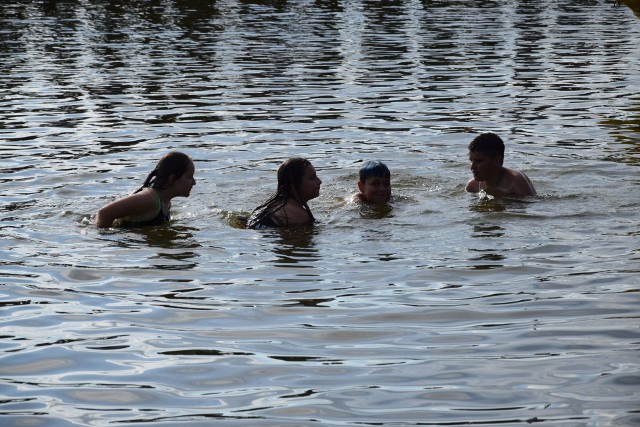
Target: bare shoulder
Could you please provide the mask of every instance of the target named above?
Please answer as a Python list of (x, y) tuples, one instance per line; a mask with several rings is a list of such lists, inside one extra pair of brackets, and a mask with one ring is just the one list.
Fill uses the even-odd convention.
[(273, 214), (273, 218), (280, 224), (287, 226), (308, 224), (310, 220), (308, 213), (298, 204), (292, 200), (289, 200), (284, 206)]
[(121, 202), (121, 204), (130, 206), (134, 209), (138, 207), (142, 209), (148, 209), (149, 206), (155, 207), (157, 203), (157, 194), (152, 188), (146, 188), (138, 192), (125, 197), (113, 203)]
[(362, 193), (360, 192), (356, 192), (349, 197), (348, 202), (350, 204), (357, 204), (362, 203), (365, 201)]
[(99, 210), (96, 218), (96, 222), (99, 227), (108, 227), (112, 225), (114, 220), (128, 216), (143, 214), (157, 208), (157, 196), (154, 190), (149, 188), (122, 198), (110, 203)]
[(510, 187), (509, 192), (519, 195), (526, 196), (532, 196), (536, 195), (536, 191), (532, 183), (526, 174), (520, 171), (509, 169), (509, 173), (512, 178)]
[(475, 193), (479, 192), (479, 183), (474, 177), (467, 182), (465, 190), (468, 192)]
[(151, 201), (155, 203), (156, 203), (158, 197), (158, 193), (154, 189), (147, 187), (137, 193), (135, 193), (129, 196), (129, 197), (133, 198), (135, 197), (139, 199), (140, 200)]

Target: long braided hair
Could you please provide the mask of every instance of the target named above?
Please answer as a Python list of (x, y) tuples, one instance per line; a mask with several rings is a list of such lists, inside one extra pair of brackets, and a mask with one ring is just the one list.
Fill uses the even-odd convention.
[[(311, 224), (315, 219), (308, 206), (306, 200), (303, 200), (300, 193), (300, 188), (304, 174), (304, 170), (312, 164), (307, 159), (301, 158), (290, 158), (283, 162), (279, 168), (277, 174), (278, 184), (276, 192), (263, 203), (254, 210), (247, 222), (247, 228), (255, 228), (284, 206), (290, 198), (293, 198), (301, 203), (303, 208), (309, 216)], [(278, 224), (285, 226), (289, 224)]]
[(170, 176), (173, 175), (176, 179), (181, 177), (187, 170), (192, 160), (185, 154), (180, 152), (172, 151), (163, 156), (158, 163), (155, 168), (147, 177), (142, 186), (135, 193), (139, 192), (145, 188), (149, 187), (158, 190), (165, 188), (168, 183)]

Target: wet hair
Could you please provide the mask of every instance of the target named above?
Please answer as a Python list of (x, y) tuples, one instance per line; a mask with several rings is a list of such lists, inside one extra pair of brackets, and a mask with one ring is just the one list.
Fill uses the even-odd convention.
[(176, 179), (181, 177), (187, 170), (192, 161), (189, 156), (183, 153), (174, 151), (168, 153), (162, 157), (152, 172), (148, 175), (141, 188), (136, 191), (136, 193), (148, 187), (160, 190), (166, 187), (172, 174)]
[(504, 154), (505, 148), (503, 140), (497, 135), (491, 132), (483, 133), (475, 137), (469, 145), (468, 148), (470, 152), (479, 152), (493, 158), (499, 157), (502, 165), (504, 158)]
[[(305, 169), (312, 164), (307, 160), (303, 158), (290, 158), (283, 162), (280, 166), (277, 173), (278, 184), (276, 192), (268, 199), (254, 210), (247, 222), (247, 228), (256, 228), (262, 224), (267, 223), (274, 223), (270, 218), (273, 214), (284, 206), (291, 197), (298, 200), (309, 216), (312, 224), (315, 220), (305, 200), (302, 199), (300, 189)], [(287, 224), (281, 224), (286, 226)]]
[(359, 171), (359, 178), (362, 183), (365, 183), (368, 178), (375, 177), (390, 178), (391, 174), (390, 171), (386, 165), (380, 161), (366, 161)]

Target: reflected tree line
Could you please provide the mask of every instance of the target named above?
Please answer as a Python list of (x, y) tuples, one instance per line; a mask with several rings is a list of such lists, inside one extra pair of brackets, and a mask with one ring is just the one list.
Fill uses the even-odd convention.
[[(25, 94), (25, 76), (37, 86), (47, 86), (45, 93), (29, 90), (28, 95), (90, 101), (65, 103), (62, 120), (47, 125), (72, 127), (90, 114), (108, 117), (99, 125), (116, 126), (123, 124), (121, 109), (137, 101), (158, 110), (158, 114), (132, 120), (165, 123), (181, 119), (171, 108), (177, 104), (192, 111), (190, 120), (207, 122), (221, 119), (207, 110), (212, 105), (223, 105), (240, 121), (271, 119), (283, 120), (290, 115), (286, 103), (299, 102), (301, 92), (318, 90), (316, 95), (336, 104), (330, 114), (344, 117), (351, 105), (341, 106), (345, 84), (363, 89), (348, 97), (363, 105), (384, 105), (396, 97), (422, 96), (428, 112), (447, 116), (460, 113), (449, 109), (450, 104), (466, 102), (470, 88), (501, 88), (513, 99), (508, 106), (490, 106), (494, 110), (524, 121), (543, 120), (553, 114), (554, 103), (534, 106), (530, 99), (545, 90), (553, 96), (590, 88), (586, 82), (566, 78), (567, 73), (586, 79), (606, 68), (600, 91), (618, 90), (609, 81), (625, 82), (626, 72), (615, 64), (627, 62), (634, 43), (633, 28), (615, 27), (619, 37), (588, 39), (571, 33), (575, 28), (611, 26), (610, 17), (590, 12), (589, 8), (609, 3), (605, 0), (555, 2), (445, 1), (262, 1), (144, 0), (121, 2), (91, 2), (84, 0), (21, 1), (0, 3), (0, 73), (21, 78), (2, 78), (0, 86), (5, 93)], [(639, 102), (636, 98), (625, 121), (607, 120), (613, 136), (628, 144), (638, 144)], [(243, 111), (242, 100), (248, 98), (265, 107), (254, 112)], [(393, 112), (374, 111), (381, 120), (399, 120)], [(19, 116), (23, 106), (13, 103), (13, 116)], [(492, 19), (477, 20), (478, 14), (489, 15)], [(565, 119), (573, 120), (584, 118), (576, 114)], [(11, 128), (15, 124), (10, 120), (2, 127)]]

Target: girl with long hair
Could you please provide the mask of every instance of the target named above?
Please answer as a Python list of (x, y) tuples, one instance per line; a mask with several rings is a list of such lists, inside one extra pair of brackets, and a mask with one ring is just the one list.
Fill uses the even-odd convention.
[(247, 222), (247, 228), (282, 227), (310, 224), (314, 223), (315, 219), (307, 203), (311, 199), (318, 197), (322, 181), (318, 177), (315, 169), (308, 160), (301, 158), (290, 158), (282, 163), (277, 172), (278, 185), (276, 192), (268, 199), (254, 210)]
[(128, 228), (144, 226), (159, 225), (169, 221), (170, 217), (171, 200), (175, 197), (188, 197), (192, 188), (195, 184), (194, 174), (195, 168), (193, 161), (185, 154), (178, 152), (171, 152), (163, 156), (155, 168), (147, 177), (142, 186), (132, 194), (109, 204), (100, 209), (96, 216), (96, 225), (101, 228), (111, 227), (115, 221), (117, 225)]

